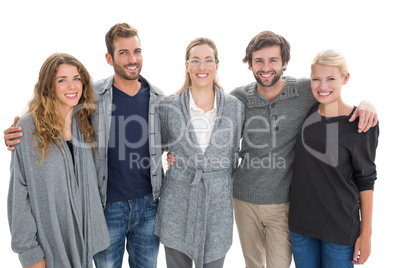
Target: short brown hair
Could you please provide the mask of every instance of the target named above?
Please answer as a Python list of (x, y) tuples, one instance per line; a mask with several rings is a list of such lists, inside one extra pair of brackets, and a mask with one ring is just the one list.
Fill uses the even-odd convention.
[(115, 50), (114, 44), (119, 37), (128, 38), (128, 37), (137, 36), (139, 39), (137, 29), (133, 28), (133, 27), (126, 23), (118, 23), (111, 27), (109, 31), (107, 32), (105, 36), (105, 40), (108, 52), (112, 57), (113, 60), (114, 52), (114, 48)]
[(271, 31), (263, 31), (258, 34), (254, 37), (252, 39), (249, 43), (246, 49), (246, 54), (243, 59), (243, 63), (248, 63), (252, 66), (252, 53), (261, 49), (268, 46), (272, 46), (276, 45), (280, 46), (282, 62), (282, 66), (289, 62), (290, 58), (290, 45), (288, 41), (283, 37), (274, 33)]

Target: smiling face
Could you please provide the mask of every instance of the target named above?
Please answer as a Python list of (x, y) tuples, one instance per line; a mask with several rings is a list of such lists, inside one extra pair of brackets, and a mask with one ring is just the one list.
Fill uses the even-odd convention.
[(114, 44), (114, 53), (113, 57), (109, 54), (106, 55), (107, 61), (110, 65), (114, 67), (115, 75), (125, 80), (137, 80), (140, 74), (142, 66), (142, 51), (140, 42), (137, 36), (133, 36), (129, 38), (119, 37)]
[[(217, 72), (219, 63), (215, 63), (214, 50), (210, 46), (206, 44), (201, 44), (203, 45), (198, 45), (191, 48), (189, 55), (189, 62), (191, 63), (186, 62), (186, 69), (188, 73), (191, 80), (192, 87), (213, 87), (214, 80), (216, 72)], [(197, 66), (191, 62), (201, 61), (201, 63)], [(209, 60), (209, 62), (213, 61), (213, 65), (206, 64)]]
[(60, 111), (62, 115), (66, 115), (73, 107), (77, 105), (82, 95), (83, 85), (81, 80), (81, 76), (76, 66), (71, 65), (67, 64), (61, 64), (58, 68), (56, 73), (55, 80), (55, 91), (56, 97), (59, 102)]
[(311, 84), (312, 92), (317, 101), (323, 104), (328, 104), (339, 100), (341, 95), (341, 90), (342, 86), (348, 82), (350, 74), (348, 72), (344, 77), (341, 73), (338, 67), (329, 66), (320, 64), (314, 64), (311, 68)]
[(280, 46), (275, 45), (273, 46), (267, 46), (263, 48), (252, 53), (252, 61), (249, 65), (250, 70), (252, 70), (255, 78), (259, 85), (263, 87), (270, 87), (276, 84), (280, 79), (286, 66), (287, 65), (282, 63), (281, 52)]

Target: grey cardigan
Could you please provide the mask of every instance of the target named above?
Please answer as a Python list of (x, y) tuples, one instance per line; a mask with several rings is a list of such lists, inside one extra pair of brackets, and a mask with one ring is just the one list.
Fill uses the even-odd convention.
[(208, 263), (224, 257), (231, 245), (232, 241), (233, 218), (231, 173), (235, 167), (238, 159), (239, 143), (244, 116), (244, 105), (238, 100), (216, 88), (217, 117), (213, 130), (210, 143), (204, 154), (197, 144), (197, 139), (190, 120), (189, 103), (189, 88), (183, 94), (168, 98), (160, 104), (159, 110), (163, 143), (178, 160), (167, 172), (163, 187), (155, 224), (155, 233), (164, 245), (182, 252), (194, 260), (196, 267), (203, 267), (203, 263)]
[(86, 145), (83, 135), (79, 132), (77, 120), (73, 118), (73, 137), (75, 166), (73, 165), (72, 157), (67, 144), (63, 141), (62, 150), (55, 144), (51, 144), (48, 153), (41, 165), (38, 161), (40, 154), (32, 134), (35, 129), (33, 116), (29, 114), (24, 116), (18, 121), (18, 125), (23, 127), (25, 135), (21, 139), (21, 143), (15, 146), (16, 150), (12, 153), (11, 168), (11, 176), (8, 199), (8, 216), (12, 238), (12, 249), (19, 254), (21, 264), (25, 267), (37, 263), (43, 256), (47, 267), (92, 267), (92, 259), (93, 255), (109, 246), (109, 234), (104, 216), (97, 185), (97, 181), (92, 149)]
[[(92, 124), (97, 134), (98, 148), (98, 153), (95, 160), (98, 179), (99, 190), (100, 192), (103, 205), (105, 205), (107, 197), (108, 163), (108, 150), (111, 122), (113, 89), (112, 88), (114, 75), (106, 79), (100, 80), (94, 83), (94, 87), (95, 97), (97, 101), (97, 111), (92, 118)], [(157, 107), (163, 94), (160, 90), (151, 84), (141, 76), (139, 80), (143, 80), (148, 83), (150, 90), (150, 97), (148, 122), (149, 144), (151, 174), (151, 181), (154, 200), (159, 198), (161, 186), (162, 185), (163, 173), (161, 157), (162, 153), (161, 144), (161, 139), (159, 127), (159, 120), (158, 116), (155, 116), (155, 107)]]

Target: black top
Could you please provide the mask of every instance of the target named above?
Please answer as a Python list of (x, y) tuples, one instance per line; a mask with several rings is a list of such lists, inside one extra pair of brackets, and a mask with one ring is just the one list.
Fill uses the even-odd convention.
[(70, 151), (72, 158), (73, 164), (75, 164), (74, 161), (74, 156), (73, 147), (72, 140), (67, 140), (66, 142), (70, 150)]
[(335, 244), (346, 245), (353, 245), (360, 234), (360, 191), (372, 190), (377, 176), (375, 163), (374, 163), (379, 132), (378, 124), (365, 133), (358, 133), (358, 119), (353, 122), (348, 121), (351, 115), (328, 118), (321, 116), (318, 112), (318, 103), (310, 111), (297, 138), (292, 182), (290, 192), (289, 226), (291, 231)]

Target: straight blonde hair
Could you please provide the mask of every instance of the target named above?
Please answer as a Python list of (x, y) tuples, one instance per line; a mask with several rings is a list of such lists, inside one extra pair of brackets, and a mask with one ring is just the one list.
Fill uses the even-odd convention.
[[(205, 44), (209, 46), (213, 49), (215, 58), (219, 63), (218, 53), (217, 48), (215, 44), (211, 39), (203, 37), (199, 37), (190, 42), (186, 50), (185, 59), (186, 61), (189, 60), (190, 52), (190, 50), (194, 47)], [(188, 72), (186, 72), (185, 75), (185, 81), (182, 87), (178, 92), (177, 90), (177, 94), (179, 94), (183, 93), (186, 89), (192, 85), (190, 76)], [(218, 78), (216, 74), (213, 82), (214, 86), (215, 86), (221, 90), (223, 90), (222, 86), (218, 83)]]
[(339, 70), (342, 76), (348, 75), (349, 71), (347, 63), (347, 62), (344, 56), (339, 52), (334, 50), (329, 49), (320, 52), (316, 55), (311, 64), (311, 68), (312, 67), (317, 64), (325, 65), (326, 66), (337, 67)]

